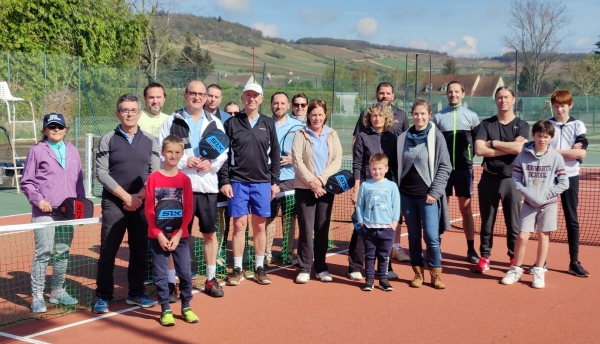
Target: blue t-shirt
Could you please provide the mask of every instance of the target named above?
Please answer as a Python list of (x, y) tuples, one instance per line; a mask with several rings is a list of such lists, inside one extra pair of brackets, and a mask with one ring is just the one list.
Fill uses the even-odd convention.
[(254, 127), (257, 123), (260, 117), (260, 115), (257, 115), (257, 116), (254, 120), (250, 121), (249, 117), (248, 119), (250, 122), (250, 124), (251, 128), (255, 128)]
[(313, 148), (313, 156), (315, 171), (315, 175), (319, 177), (325, 169), (327, 161), (329, 151), (328, 150), (327, 135), (329, 131), (329, 126), (324, 125), (323, 129), (320, 136), (319, 136), (311, 130), (309, 126), (306, 127), (307, 131), (309, 134)]
[(136, 134), (137, 134), (139, 130), (139, 126), (138, 129), (131, 138), (129, 135), (123, 131), (120, 124), (117, 127), (117, 128), (126, 138), (130, 145), (132, 145), (134, 139)]
[(65, 168), (66, 160), (66, 146), (64, 141), (61, 141), (57, 143), (52, 142), (49, 140), (46, 141), (53, 150), (56, 155), (59, 162), (63, 169)]
[(195, 156), (199, 156), (199, 145), (200, 139), (202, 132), (202, 126), (205, 116), (204, 109), (201, 115), (197, 122), (194, 122), (192, 116), (188, 114), (185, 108), (183, 110), (183, 114), (190, 129), (189, 131), (190, 137), (191, 142), (190, 143)]
[[(281, 151), (283, 153), (285, 148), (283, 140), (288, 131), (297, 125), (297, 128), (294, 128), (292, 132), (294, 132), (301, 128), (302, 123), (288, 115), (286, 115), (286, 121), (280, 126), (276, 121), (275, 123), (276, 133)], [(281, 166), (280, 171), (280, 181), (292, 180), (295, 176), (295, 173), (292, 164), (285, 166)], [(291, 148), (289, 153), (291, 156)]]
[(379, 182), (375, 182), (371, 179), (361, 184), (357, 200), (356, 211), (358, 223), (363, 223), (370, 228), (386, 228), (391, 225), (393, 221), (399, 221), (400, 217), (400, 196), (398, 187), (395, 183), (385, 179)]

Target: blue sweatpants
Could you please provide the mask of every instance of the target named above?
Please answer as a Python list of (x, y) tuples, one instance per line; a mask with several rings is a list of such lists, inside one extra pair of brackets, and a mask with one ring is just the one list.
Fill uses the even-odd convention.
[(149, 239), (154, 273), (155, 284), (158, 296), (158, 302), (161, 306), (163, 311), (170, 309), (169, 300), (168, 275), (168, 259), (169, 255), (173, 255), (175, 269), (180, 282), (179, 289), (181, 294), (182, 308), (189, 307), (192, 296), (192, 286), (191, 271), (190, 252), (188, 244), (188, 237), (181, 238), (177, 247), (174, 251), (164, 251), (161, 247), (157, 239)]
[(391, 227), (387, 228), (369, 228), (364, 226), (360, 229), (363, 239), (365, 254), (365, 270), (367, 278), (374, 278), (375, 273), (374, 268), (376, 257), (378, 262), (378, 274), (380, 279), (387, 277), (390, 253), (393, 245), (393, 240), (396, 232)]

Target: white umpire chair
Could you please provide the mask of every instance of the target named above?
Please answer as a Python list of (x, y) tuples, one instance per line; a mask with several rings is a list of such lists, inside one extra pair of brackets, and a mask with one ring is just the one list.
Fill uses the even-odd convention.
[[(17, 193), (20, 193), (20, 178), (23, 167), (23, 162), (26, 158), (26, 153), (30, 147), (37, 143), (37, 133), (33, 106), (30, 100), (22, 98), (14, 97), (11, 93), (7, 81), (0, 81), (0, 102), (5, 104), (8, 116), (9, 134), (9, 138), (12, 154), (12, 167), (8, 168), (14, 170), (13, 184), (17, 189)], [(17, 113), (17, 102), (25, 102), (29, 104), (30, 114), (25, 114), (21, 115)]]

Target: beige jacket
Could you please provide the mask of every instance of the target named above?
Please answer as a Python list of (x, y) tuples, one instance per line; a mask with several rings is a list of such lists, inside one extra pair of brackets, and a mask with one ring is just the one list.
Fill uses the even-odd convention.
[(342, 161), (342, 147), (336, 131), (330, 128), (327, 137), (327, 142), (329, 151), (325, 169), (321, 175), (315, 176), (313, 152), (313, 147), (308, 132), (304, 129), (298, 130), (295, 135), (292, 146), (292, 162), (295, 173), (294, 188), (311, 189), (309, 182), (317, 176), (324, 186), (329, 177), (340, 170)]

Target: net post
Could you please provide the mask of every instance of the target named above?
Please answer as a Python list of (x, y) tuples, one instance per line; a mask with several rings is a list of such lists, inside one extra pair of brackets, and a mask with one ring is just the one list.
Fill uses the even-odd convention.
[(86, 165), (85, 169), (85, 185), (86, 197), (90, 198), (94, 197), (92, 193), (92, 181), (93, 175), (92, 177), (93, 165), (92, 167), (93, 161), (93, 134), (87, 133), (85, 141), (85, 161)]

